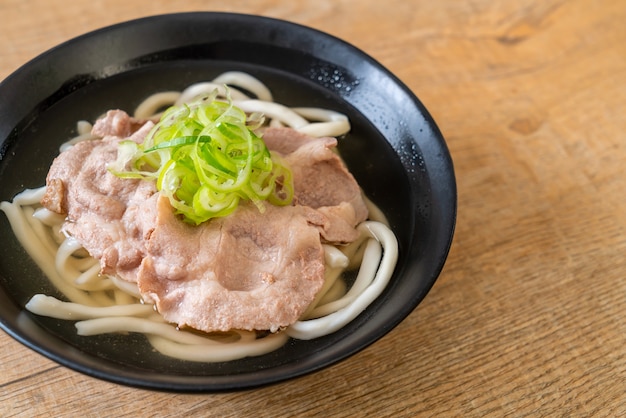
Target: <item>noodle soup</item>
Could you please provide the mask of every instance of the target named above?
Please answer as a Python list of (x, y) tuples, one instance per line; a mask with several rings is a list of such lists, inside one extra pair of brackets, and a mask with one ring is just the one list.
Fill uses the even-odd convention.
[[(397, 258), (397, 241), (380, 209), (365, 198), (370, 218), (356, 226), (356, 239), (346, 245), (323, 244), (325, 269), (323, 285), (297, 321), (288, 324), (280, 330), (251, 329), (209, 330), (201, 334), (180, 329), (164, 320), (132, 281), (124, 280), (114, 274), (101, 274), (101, 265), (85, 252), (85, 245), (71, 235), (59, 234), (67, 219), (39, 205), (46, 194), (46, 187), (19, 193), (11, 203), (3, 202), (1, 208), (7, 215), (14, 231), (23, 246), (55, 286), (69, 301), (42, 294), (34, 295), (26, 305), (27, 309), (41, 315), (67, 320), (80, 320), (76, 324), (78, 334), (86, 336), (113, 333), (143, 333), (158, 352), (178, 359), (199, 362), (220, 362), (265, 354), (281, 347), (289, 338), (309, 340), (335, 332), (358, 316), (384, 289), (392, 275)], [(177, 102), (181, 104), (229, 83), (233, 92), (233, 103), (249, 114), (261, 113), (269, 117), (269, 126), (286, 126), (314, 137), (345, 136), (350, 129), (349, 119), (338, 112), (321, 108), (291, 108), (272, 101), (272, 92), (262, 83), (248, 74), (239, 72), (226, 72), (211, 82), (195, 83), (182, 91), (158, 92), (139, 104), (135, 112), (137, 119), (156, 119), (155, 113)], [(89, 122), (80, 122), (77, 127), (78, 136), (63, 144), (60, 149), (64, 153), (81, 141), (98, 141)], [(346, 282), (343, 278), (346, 270), (357, 271), (354, 281)]]

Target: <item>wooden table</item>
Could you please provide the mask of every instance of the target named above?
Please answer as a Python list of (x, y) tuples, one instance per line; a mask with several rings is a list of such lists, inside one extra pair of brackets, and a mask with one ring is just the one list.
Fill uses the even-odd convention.
[(122, 1), (0, 0), (0, 80), (44, 50), (79, 34), (117, 22), (159, 13), (198, 10), (235, 11), (283, 18), (317, 28), (347, 40), (373, 56), (405, 82), (429, 108), (447, 140), (455, 164), (459, 197), (458, 223), (454, 242), (445, 269), (425, 301), (388, 336), (346, 361), (312, 375), (257, 390), (213, 395), (159, 393), (115, 385), (68, 370), (21, 346), (5, 334), (0, 334), (0, 416), (160, 416), (175, 415), (235, 417), (244, 416), (617, 416), (626, 414), (626, 2), (618, 0), (557, 1), (553, 0), (435, 2), (430, 0), (198, 1)]

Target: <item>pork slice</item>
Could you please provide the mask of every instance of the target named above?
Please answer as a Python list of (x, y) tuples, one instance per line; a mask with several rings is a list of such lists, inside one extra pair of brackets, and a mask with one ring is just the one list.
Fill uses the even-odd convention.
[[(281, 150), (292, 150), (283, 156), (293, 173), (295, 200), (298, 205), (308, 206), (317, 210), (326, 217), (326, 221), (318, 226), (324, 241), (335, 243), (348, 243), (359, 237), (355, 227), (368, 217), (368, 210), (364, 201), (360, 187), (339, 156), (333, 150), (337, 144), (337, 139), (330, 137), (314, 138), (289, 129), (282, 128), (265, 131), (264, 140), (273, 146), (277, 146)], [(284, 144), (289, 142), (289, 135), (293, 136), (293, 144), (297, 144), (294, 150)]]
[(160, 198), (155, 228), (147, 243), (147, 254), (138, 273), (138, 284), (144, 300), (155, 303), (160, 314), (168, 321), (208, 332), (234, 329), (275, 331), (296, 321), (312, 301), (324, 283), (324, 266), (323, 251), (317, 228), (309, 224), (309, 217), (319, 217), (311, 208), (290, 206), (280, 207), (268, 205), (263, 214), (252, 204), (243, 203), (228, 217), (215, 219), (197, 226), (191, 226), (180, 221), (165, 198)]
[(283, 127), (268, 127), (263, 130), (262, 135), (263, 141), (270, 150), (275, 151), (283, 155), (291, 153), (297, 150), (301, 146), (316, 139), (315, 138), (306, 134), (297, 131), (291, 128)]
[(114, 136), (120, 138), (126, 138), (130, 136), (135, 132), (146, 124), (147, 120), (139, 119), (132, 117), (122, 110), (114, 109), (115, 110), (110, 110), (102, 117), (97, 120), (93, 125), (91, 133), (96, 136), (103, 138), (109, 136)]
[(143, 237), (150, 232), (151, 224), (150, 218), (156, 215), (155, 187), (154, 183), (135, 179), (122, 179), (110, 173), (107, 169), (107, 164), (117, 158), (117, 148), (120, 138), (108, 137), (102, 140), (92, 140), (80, 142), (62, 153), (54, 160), (47, 176), (47, 191), (41, 204), (50, 210), (66, 215), (63, 231), (79, 241), (91, 256), (100, 260), (102, 273), (110, 274), (115, 273), (127, 280), (135, 281), (134, 271), (138, 268), (143, 257)]

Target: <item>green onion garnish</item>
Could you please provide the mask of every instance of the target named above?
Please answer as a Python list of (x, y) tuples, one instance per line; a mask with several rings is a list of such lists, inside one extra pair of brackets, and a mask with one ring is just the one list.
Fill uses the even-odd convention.
[(141, 145), (129, 140), (120, 141), (118, 152), (118, 159), (108, 168), (112, 173), (122, 178), (142, 178), (156, 181), (157, 190), (167, 196), (176, 213), (183, 215), (184, 220), (190, 223), (199, 224), (212, 218), (226, 216), (234, 211), (241, 199), (249, 199), (264, 213), (264, 200), (276, 205), (289, 205), (293, 198), (293, 184), (290, 170), (281, 162), (279, 157), (270, 152), (262, 140), (254, 131), (263, 124), (263, 116), (258, 114), (249, 115), (232, 104), (230, 97), (225, 101), (217, 100), (217, 91), (193, 103), (172, 107), (165, 111), (160, 120), (149, 133)]

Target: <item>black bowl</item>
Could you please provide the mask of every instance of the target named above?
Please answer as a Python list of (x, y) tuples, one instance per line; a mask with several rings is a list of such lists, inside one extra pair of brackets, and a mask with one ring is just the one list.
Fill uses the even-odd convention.
[(0, 326), (16, 340), (60, 364), (95, 377), (127, 385), (151, 389), (192, 392), (226, 391), (256, 387), (307, 374), (338, 362), (375, 342), (398, 324), (423, 300), (441, 271), (451, 245), (456, 215), (456, 187), (452, 162), (442, 135), (424, 106), (404, 84), (368, 55), (335, 37), (293, 23), (256, 16), (207, 12), (154, 16), (107, 27), (70, 40), (27, 63), (0, 84), (0, 200), (10, 200), (18, 191), (43, 185), (48, 167), (58, 152), (58, 145), (73, 135), (77, 119), (92, 120), (109, 108), (133, 109), (146, 95), (159, 90), (179, 89), (195, 81), (211, 79), (225, 70), (242, 70), (257, 76), (271, 88), (277, 101), (294, 106), (319, 106), (338, 110), (350, 116), (353, 131), (339, 143), (342, 155), (368, 196), (384, 210), (399, 241), (400, 255), (395, 273), (386, 291), (349, 325), (333, 334), (310, 341), (290, 340), (284, 347), (270, 354), (224, 363), (202, 364), (179, 361), (153, 353), (141, 335), (78, 337), (72, 322), (39, 317), (24, 310), (25, 303), (35, 292), (57, 293), (15, 240), (5, 217), (0, 215), (0, 233), (3, 239), (0, 261)]

